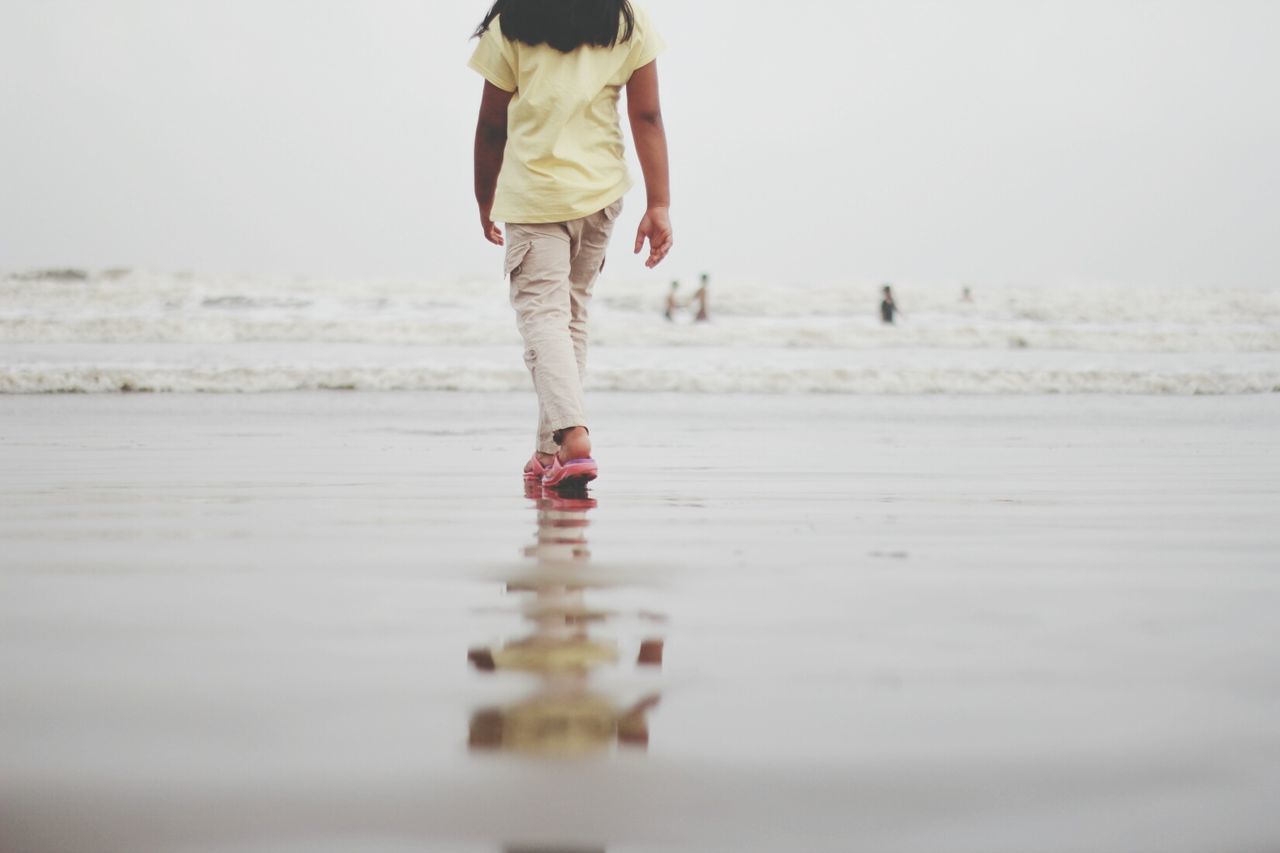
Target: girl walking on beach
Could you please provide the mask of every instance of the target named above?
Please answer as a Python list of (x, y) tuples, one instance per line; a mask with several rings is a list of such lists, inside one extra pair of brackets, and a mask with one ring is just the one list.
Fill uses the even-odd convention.
[[(597, 476), (581, 388), (587, 353), (587, 308), (625, 192), (630, 188), (618, 107), (621, 89), (627, 89), (627, 112), (647, 191), (647, 209), (636, 234), (635, 253), (650, 245), (646, 267), (654, 268), (672, 247), (667, 143), (661, 115), (656, 57), (663, 47), (644, 10), (625, 0), (497, 0), (476, 31), (479, 41), (469, 64), (485, 78), (475, 142), (475, 193), (484, 236), (493, 244), (506, 247), (505, 272), (540, 407), (535, 452), (524, 469), (525, 479), (555, 488), (583, 485)], [(506, 239), (495, 221), (507, 223)]]

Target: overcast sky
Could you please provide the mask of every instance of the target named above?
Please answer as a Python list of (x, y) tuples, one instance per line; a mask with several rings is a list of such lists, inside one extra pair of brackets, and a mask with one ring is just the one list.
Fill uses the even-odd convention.
[[(649, 0), (646, 4), (670, 46), (659, 62), (673, 159), (676, 243), (669, 267), (650, 274), (625, 254), (645, 197), (637, 186), (615, 245), (614, 275), (660, 279), (710, 269), (723, 282), (742, 277), (774, 282), (895, 280), (1280, 286), (1280, 3), (1269, 0), (894, 0), (752, 4), (736, 0)], [(471, 194), (471, 142), (481, 82), (466, 66), (470, 32), (488, 4), (465, 0), (0, 0), (0, 267), (125, 265), (164, 270), (456, 279), (500, 275), (500, 260), (481, 238)]]

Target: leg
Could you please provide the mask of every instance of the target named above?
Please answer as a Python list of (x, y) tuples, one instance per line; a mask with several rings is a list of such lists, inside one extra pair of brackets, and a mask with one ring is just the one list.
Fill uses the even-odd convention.
[(507, 270), (510, 277), (510, 298), (517, 315), (517, 323), (525, 344), (525, 361), (532, 375), (540, 409), (537, 449), (542, 454), (553, 454), (558, 449), (553, 437), (556, 432), (585, 424), (581, 379), (570, 329), (571, 315), (571, 242), (568, 230), (563, 224), (530, 225), (508, 224)]
[[(588, 345), (588, 308), (594, 285), (604, 265), (608, 245), (614, 223), (622, 208), (622, 200), (590, 216), (568, 223), (571, 253), (570, 292), (571, 307), (570, 328), (576, 362), (580, 377), (585, 380)], [(589, 434), (584, 426), (560, 434), (562, 459), (588, 458), (592, 454)]]
[(588, 307), (595, 283), (603, 268), (614, 223), (622, 208), (623, 201), (619, 200), (603, 210), (571, 224), (572, 252), (570, 280), (571, 284), (571, 313), (570, 328), (579, 370), (585, 376), (588, 345)]

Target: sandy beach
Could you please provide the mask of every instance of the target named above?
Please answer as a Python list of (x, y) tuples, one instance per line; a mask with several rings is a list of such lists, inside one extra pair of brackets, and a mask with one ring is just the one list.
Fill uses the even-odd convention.
[[(489, 0), (467, 3), (2, 1), (0, 26), (0, 853), (1280, 853), (1280, 115), (1280, 2), (832, 2), (769, 8), (727, 0)], [(587, 425), (602, 476), (574, 495), (524, 481), (542, 394), (545, 423), (576, 457)]]
[(1275, 615), (1280, 605), (1280, 397), (888, 397), (600, 394), (592, 401), (602, 477), (586, 502), (525, 495), (517, 471), (528, 450), (529, 394), (0, 396), (0, 633), (0, 849), (7, 851), (644, 851), (1268, 851), (1280, 846), (1280, 658)]

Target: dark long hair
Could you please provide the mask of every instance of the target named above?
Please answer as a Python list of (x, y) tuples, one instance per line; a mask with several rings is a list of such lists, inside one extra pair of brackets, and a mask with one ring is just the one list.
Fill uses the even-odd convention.
[(498, 16), (502, 35), (510, 40), (533, 46), (545, 43), (559, 51), (569, 53), (583, 46), (611, 47), (632, 37), (635, 26), (635, 13), (629, 0), (497, 0), (474, 33), (475, 38), (481, 36)]

